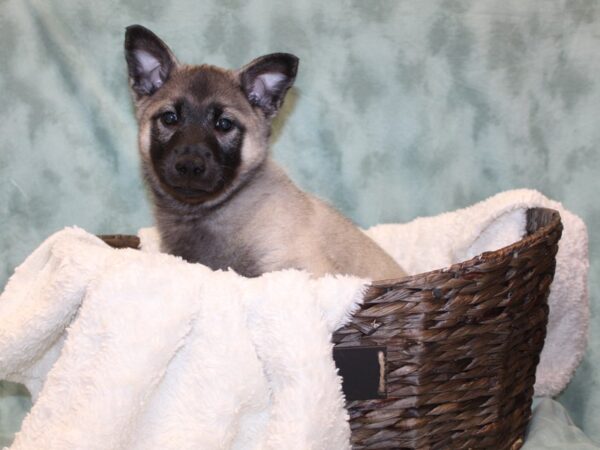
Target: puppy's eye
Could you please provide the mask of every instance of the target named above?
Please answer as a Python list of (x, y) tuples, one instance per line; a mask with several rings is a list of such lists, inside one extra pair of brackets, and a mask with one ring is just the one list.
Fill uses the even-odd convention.
[(176, 113), (171, 111), (168, 111), (163, 113), (160, 117), (161, 120), (164, 125), (170, 126), (175, 125), (179, 121), (179, 117)]
[(225, 118), (221, 118), (219, 119), (218, 119), (215, 125), (215, 128), (219, 131), (226, 132), (232, 129), (233, 127), (233, 122), (229, 119)]

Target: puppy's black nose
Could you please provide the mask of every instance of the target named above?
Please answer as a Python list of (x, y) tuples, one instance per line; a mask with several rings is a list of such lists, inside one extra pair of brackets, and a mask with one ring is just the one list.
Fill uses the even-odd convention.
[(190, 178), (194, 178), (202, 176), (206, 170), (206, 166), (205, 162), (203, 158), (196, 156), (186, 155), (181, 157), (177, 158), (174, 165), (175, 170), (180, 177)]

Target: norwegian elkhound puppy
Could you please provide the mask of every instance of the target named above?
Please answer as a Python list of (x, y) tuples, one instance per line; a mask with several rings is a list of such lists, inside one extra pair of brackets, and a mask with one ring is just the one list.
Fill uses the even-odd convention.
[(289, 268), (304, 269), (316, 276), (332, 273), (349, 274), (375, 279), (397, 278), (405, 275), (401, 268), (374, 242), (348, 220), (322, 201), (301, 191), (269, 156), (269, 140), (271, 124), (296, 76), (299, 59), (291, 54), (275, 53), (260, 57), (237, 71), (206, 65), (194, 66), (179, 63), (165, 43), (149, 30), (134, 24), (126, 29), (125, 54), (139, 128), (139, 148), (144, 176), (154, 201), (154, 212), (164, 251), (216, 269), (231, 268), (241, 275), (252, 277), (266, 272)]

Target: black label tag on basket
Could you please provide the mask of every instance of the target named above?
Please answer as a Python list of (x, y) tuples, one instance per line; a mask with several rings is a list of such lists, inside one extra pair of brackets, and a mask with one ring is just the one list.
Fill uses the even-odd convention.
[(333, 352), (333, 357), (336, 365), (343, 380), (342, 384), (342, 388), (347, 401), (358, 400), (378, 399), (386, 398), (386, 347), (380, 346), (361, 346), (357, 347), (334, 347)]

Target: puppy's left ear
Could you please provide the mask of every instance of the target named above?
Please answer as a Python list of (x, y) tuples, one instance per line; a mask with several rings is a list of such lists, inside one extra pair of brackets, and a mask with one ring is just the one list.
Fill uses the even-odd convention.
[(274, 53), (255, 59), (238, 71), (240, 83), (245, 94), (251, 104), (260, 108), (267, 118), (272, 118), (276, 114), (280, 107), (288, 90), (292, 85), (296, 76), (299, 60), (296, 56), (286, 53)]
[(125, 41), (124, 46), (131, 88), (135, 94), (137, 99), (144, 96), (150, 96), (163, 86), (178, 63), (174, 55), (166, 44), (150, 30), (140, 25), (133, 25), (126, 28)]

